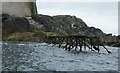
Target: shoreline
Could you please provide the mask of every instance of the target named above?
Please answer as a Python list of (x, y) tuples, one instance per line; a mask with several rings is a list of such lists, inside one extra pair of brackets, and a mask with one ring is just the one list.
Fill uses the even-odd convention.
[[(19, 43), (24, 44), (37, 43), (46, 43), (44, 42), (36, 42), (38, 41), (34, 42), (24, 41), (2, 41), (1, 43), (0, 41), (1, 44), (6, 43)], [(113, 47), (118, 48), (120, 48), (120, 47), (114, 46), (110, 46), (105, 44), (105, 46)], [(48, 44), (47, 42), (46, 44)]]

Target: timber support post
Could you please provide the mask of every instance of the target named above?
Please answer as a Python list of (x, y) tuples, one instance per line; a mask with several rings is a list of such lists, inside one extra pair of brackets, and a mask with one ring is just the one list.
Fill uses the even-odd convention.
[(52, 36), (48, 37), (48, 43), (55, 44), (53, 46), (57, 44), (59, 44), (58, 47), (61, 48), (61, 47), (66, 50), (71, 51), (73, 48), (76, 52), (79, 46), (79, 51), (77, 52), (81, 52), (82, 51), (82, 47), (83, 45), (85, 51), (87, 48), (85, 47), (88, 47), (90, 51), (95, 51), (96, 49), (99, 53), (100, 49), (99, 46), (101, 46), (101, 45), (105, 48), (108, 53), (112, 53), (109, 51), (108, 50), (103, 44), (102, 45), (99, 38), (97, 37), (93, 37), (83, 36), (71, 35), (69, 36)]

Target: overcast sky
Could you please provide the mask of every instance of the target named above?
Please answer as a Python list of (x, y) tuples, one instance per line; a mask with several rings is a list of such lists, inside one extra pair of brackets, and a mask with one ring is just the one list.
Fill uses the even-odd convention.
[[(108, 2), (107, 3), (108, 0), (105, 0), (104, 1), (107, 1), (105, 2), (100, 2), (96, 2), (93, 0), (94, 2), (72, 2), (73, 1), (74, 0), (70, 0), (69, 1), (71, 1), (71, 2), (63, 2), (61, 1), (63, 0), (58, 0), (62, 2), (59, 2), (54, 2), (54, 0), (50, 0), (52, 1), (50, 2), (46, 0), (43, 0), (47, 2), (38, 2), (37, 0), (37, 4), (38, 12), (39, 14), (52, 15), (50, 16), (57, 15), (73, 15), (79, 18), (83, 19), (83, 21), (85, 21), (88, 26), (93, 26), (97, 28), (100, 28), (103, 32), (107, 33), (118, 34), (118, 4), (117, 0), (116, 0), (113, 2), (112, 3), (113, 0), (110, 0), (109, 1), (111, 1), (111, 2)], [(79, 1), (77, 0), (75, 0), (75, 1)], [(87, 1), (89, 0), (84, 0)], [(66, 0), (67, 1), (68, 1), (68, 0)]]
[(37, 0), (37, 2), (118, 2), (120, 0)]

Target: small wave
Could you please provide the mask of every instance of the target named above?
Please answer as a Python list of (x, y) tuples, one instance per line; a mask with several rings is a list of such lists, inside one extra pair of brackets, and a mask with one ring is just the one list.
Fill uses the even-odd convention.
[(27, 44), (18, 44), (19, 46), (23, 46)]

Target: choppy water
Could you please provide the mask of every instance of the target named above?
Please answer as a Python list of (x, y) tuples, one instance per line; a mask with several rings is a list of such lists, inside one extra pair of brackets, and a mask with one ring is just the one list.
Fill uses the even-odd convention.
[(4, 41), (2, 48), (2, 70), (5, 71), (49, 71), (47, 70), (56, 71), (103, 71), (114, 70), (118, 70), (118, 48), (114, 47), (110, 47), (106, 46), (111, 52), (112, 50), (112, 54), (108, 54), (102, 47), (100, 47), (101, 49), (100, 53), (88, 51), (85, 51), (78, 54), (74, 51), (69, 51), (71, 52), (65, 51), (61, 48), (59, 48), (56, 46), (52, 47), (51, 45), (47, 45), (46, 43), (19, 43), (9, 42), (5, 43)]

